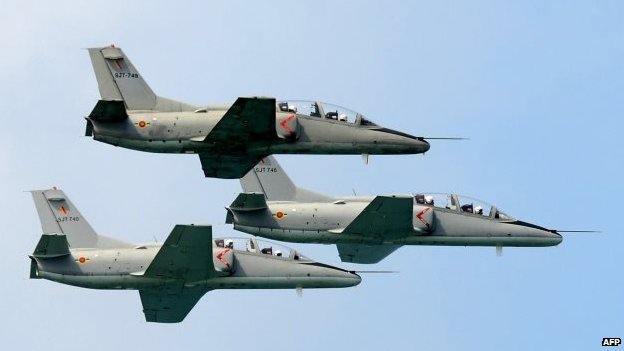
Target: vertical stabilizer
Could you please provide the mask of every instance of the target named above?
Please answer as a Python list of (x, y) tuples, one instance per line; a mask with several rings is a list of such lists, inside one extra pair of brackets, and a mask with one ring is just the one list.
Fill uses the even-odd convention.
[(149, 86), (120, 48), (114, 47), (107, 47), (103, 48), (94, 48), (88, 49), (96, 76), (101, 96), (103, 100), (123, 100), (129, 110), (153, 110), (156, 105), (156, 96)]
[(88, 49), (98, 84), (99, 89), (102, 100), (113, 101), (124, 101), (125, 105), (128, 110), (148, 110), (166, 112), (172, 112), (194, 110), (195, 106), (190, 105), (157, 96), (139, 73), (128, 58), (120, 48), (113, 46), (108, 47), (94, 48)]
[(245, 193), (264, 193), (267, 201), (282, 201), (317, 202), (333, 201), (335, 198), (297, 187), (283, 169), (273, 156), (268, 156), (260, 161), (257, 165), (242, 178), (240, 180), (241, 185)]
[(113, 239), (97, 235), (93, 229), (70, 200), (66, 196), (62, 190), (54, 188), (46, 190), (35, 190), (31, 191), (39, 218), (42, 226), (43, 234), (65, 234), (68, 243), (71, 248), (101, 248), (126, 247), (130, 245)]

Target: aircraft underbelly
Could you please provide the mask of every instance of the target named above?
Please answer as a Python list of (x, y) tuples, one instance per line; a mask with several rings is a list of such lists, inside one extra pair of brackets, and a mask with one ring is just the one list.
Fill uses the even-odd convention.
[(44, 271), (39, 273), (41, 278), (69, 285), (86, 288), (97, 289), (131, 289), (152, 288), (164, 285), (168, 281), (150, 278), (134, 276), (126, 274), (122, 275), (76, 275), (47, 272)]
[(422, 236), (406, 238), (402, 244), (407, 245), (447, 246), (498, 246), (521, 247), (541, 247), (557, 245), (560, 242), (551, 238), (543, 237), (528, 237), (490, 236), (433, 236)]
[(364, 154), (380, 155), (387, 154), (401, 154), (406, 153), (401, 145), (384, 145), (371, 143), (364, 143), (340, 141), (305, 141), (300, 140), (290, 143), (275, 143), (265, 149), (271, 153), (280, 154)]
[(255, 235), (271, 239), (289, 242), (310, 243), (332, 244), (341, 243), (376, 244), (392, 243), (394, 241), (388, 241), (379, 237), (369, 237), (358, 235), (353, 235), (341, 233), (336, 233), (326, 230), (291, 229), (285, 228), (274, 228), (246, 226), (235, 224), (234, 229)]
[(354, 286), (354, 279), (337, 277), (313, 277), (229, 277), (221, 279), (215, 279), (207, 281), (207, 288), (212, 289), (284, 289), (307, 288), (336, 288)]
[[(293, 142), (289, 141), (277, 140), (271, 143), (262, 142), (254, 144), (251, 140), (246, 146), (246, 153), (257, 155), (280, 154), (351, 154), (355, 155), (364, 154), (378, 155), (389, 154), (403, 154), (407, 152), (402, 145), (363, 143), (344, 141), (307, 141), (299, 140)], [(201, 134), (194, 134), (180, 133), (174, 134), (166, 132), (132, 136), (115, 133), (94, 132), (93, 137), (97, 141), (133, 150), (158, 153), (196, 153), (200, 151), (213, 152), (218, 152), (220, 149), (201, 141), (207, 134), (203, 130)], [(198, 140), (190, 140), (195, 137)]]
[(101, 142), (115, 146), (117, 146), (133, 150), (157, 153), (193, 153), (192, 150), (196, 149), (195, 142), (187, 140), (183, 140), (171, 139), (167, 140), (145, 139), (137, 139), (121, 138), (109, 136), (95, 135), (94, 139)]
[(281, 229), (235, 225), (235, 229), (255, 235), (271, 239), (289, 242), (308, 243), (335, 244), (343, 243), (348, 244), (384, 244), (407, 245), (446, 246), (493, 246), (540, 247), (557, 245), (560, 242), (555, 238), (527, 236), (477, 236), (457, 235), (453, 236), (447, 235), (416, 235), (407, 232), (405, 236), (398, 238), (381, 239), (377, 237), (365, 237), (345, 234), (333, 233), (323, 230)]

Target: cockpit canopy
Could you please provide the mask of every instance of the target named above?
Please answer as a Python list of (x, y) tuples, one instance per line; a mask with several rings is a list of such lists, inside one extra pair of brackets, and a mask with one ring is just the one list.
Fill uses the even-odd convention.
[(313, 261), (293, 249), (279, 244), (254, 238), (219, 238), (214, 240), (215, 246), (221, 248), (231, 248), (237, 251), (242, 251), (259, 254), (260, 255), (269, 255), (289, 260), (302, 261)]
[(414, 194), (414, 200), (416, 204), (436, 207), (471, 215), (483, 216), (502, 221), (512, 221), (515, 219), (501, 211), (495, 206), (489, 204), (483, 201), (471, 198), (466, 196), (454, 194), (432, 193), (423, 192)]
[(277, 101), (277, 111), (282, 112), (290, 112), (306, 116), (327, 119), (356, 125), (373, 127), (377, 126), (375, 123), (367, 119), (361, 114), (346, 108), (337, 105), (315, 101), (291, 100)]

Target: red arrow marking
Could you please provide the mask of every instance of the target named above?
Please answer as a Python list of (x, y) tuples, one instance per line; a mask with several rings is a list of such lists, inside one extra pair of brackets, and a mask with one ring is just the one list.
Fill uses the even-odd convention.
[(216, 256), (219, 261), (226, 265), (226, 266), (228, 270), (232, 268), (231, 267), (230, 264), (226, 261), (223, 260), (223, 256), (228, 252), (231, 250), (229, 248), (222, 251)]
[(428, 207), (419, 212), (416, 216), (427, 228), (428, 229), (430, 229), (430, 225), (422, 216), (432, 208), (430, 208)]
[(285, 119), (280, 122), (280, 126), (285, 130), (291, 134), (295, 133), (293, 132), (295, 131), (291, 130), (287, 124), (287, 123), (291, 121), (296, 117), (294, 116), (296, 115), (292, 114)]

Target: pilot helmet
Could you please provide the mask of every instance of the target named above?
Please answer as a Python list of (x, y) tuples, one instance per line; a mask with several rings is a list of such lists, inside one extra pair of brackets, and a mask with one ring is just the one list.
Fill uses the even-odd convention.
[(483, 212), (483, 208), (480, 206), (476, 206), (475, 209), (475, 213), (478, 214), (482, 214)]
[(429, 195), (427, 195), (423, 198), (425, 199), (425, 203), (431, 205), (434, 203), (434, 199), (433, 196)]
[(289, 105), (288, 107), (288, 111), (290, 112), (297, 113), (297, 106), (293, 105)]
[(279, 250), (275, 250), (275, 256), (282, 256), (282, 252)]
[(224, 243), (225, 245), (225, 247), (233, 247), (233, 240), (229, 239), (226, 239)]
[(347, 120), (347, 115), (345, 114), (340, 114), (338, 120), (339, 118), (339, 122), (340, 121), (346, 122)]

